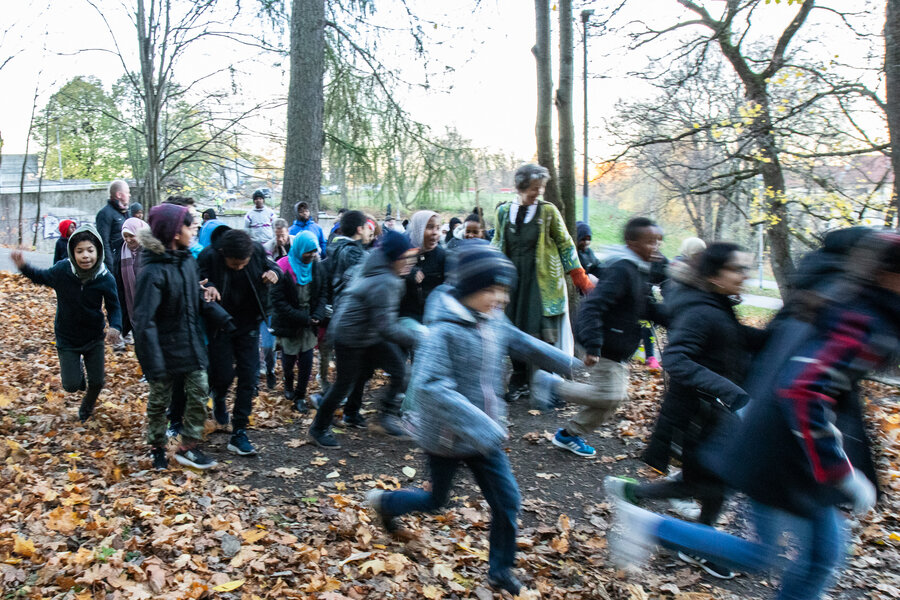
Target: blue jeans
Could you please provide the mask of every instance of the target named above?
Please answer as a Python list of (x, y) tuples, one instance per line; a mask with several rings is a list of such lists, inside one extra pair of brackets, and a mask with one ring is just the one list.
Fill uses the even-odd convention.
[[(759, 542), (754, 542), (705, 526), (662, 516), (655, 526), (653, 532), (659, 544), (672, 550), (700, 556), (714, 562), (745, 571), (762, 571), (774, 568), (783, 572), (778, 600), (815, 600), (821, 597), (832, 581), (832, 576), (839, 567), (846, 552), (846, 527), (844, 518), (836, 507), (825, 508), (811, 518), (804, 518), (760, 503), (752, 502), (751, 518)], [(788, 562), (779, 557), (778, 540), (785, 531), (792, 536), (797, 556)]]
[(260, 347), (263, 352), (263, 359), (267, 373), (273, 372), (275, 367), (275, 357), (276, 339), (270, 329), (271, 321), (271, 316), (260, 323), (259, 335)]
[(387, 515), (398, 516), (411, 512), (435, 512), (447, 503), (451, 489), (453, 476), (460, 463), (465, 463), (470, 469), (491, 509), (489, 575), (498, 576), (506, 573), (514, 566), (516, 549), (517, 517), (520, 506), (520, 494), (506, 454), (500, 448), (489, 455), (463, 458), (451, 458), (428, 455), (431, 484), (431, 491), (415, 488), (408, 488), (384, 493), (381, 507)]

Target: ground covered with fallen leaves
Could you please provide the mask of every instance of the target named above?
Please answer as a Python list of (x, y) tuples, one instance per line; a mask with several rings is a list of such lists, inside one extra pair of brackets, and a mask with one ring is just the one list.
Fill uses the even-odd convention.
[[(175, 598), (320, 598), (324, 600), (400, 598), (500, 598), (486, 587), (488, 510), (470, 477), (461, 472), (449, 508), (439, 514), (404, 517), (404, 525), (416, 536), (406, 544), (386, 536), (363, 506), (365, 491), (422, 484), (426, 478), (423, 456), (412, 444), (393, 442), (366, 432), (337, 431), (344, 449), (325, 453), (304, 440), (310, 417), (298, 418), (277, 392), (260, 392), (251, 437), (262, 452), (258, 457), (234, 457), (226, 452), (227, 434), (211, 433), (206, 447), (221, 461), (218, 469), (202, 474), (175, 468), (162, 472), (152, 471), (143, 436), (146, 393), (133, 353), (107, 354), (107, 382), (93, 419), (83, 426), (75, 418), (80, 397), (61, 391), (52, 332), (55, 301), (51, 290), (31, 285), (19, 276), (0, 273), (0, 436), (0, 503), (0, 586), (4, 598), (105, 599)], [(588, 461), (554, 448), (549, 438), (572, 408), (543, 416), (522, 405), (512, 406), (510, 457), (523, 495), (518, 572), (537, 598), (692, 599), (770, 597), (773, 583), (758, 575), (741, 575), (729, 583), (715, 580), (663, 553), (637, 577), (615, 570), (609, 561), (606, 536), (612, 516), (600, 483), (606, 474), (652, 475), (636, 460), (652, 427), (664, 385), (661, 377), (640, 367), (632, 373), (631, 402), (591, 439), (601, 456)], [(900, 598), (900, 408), (895, 389), (867, 384), (865, 391), (873, 432), (881, 448), (881, 480), (887, 495), (876, 514), (854, 525), (852, 554), (832, 598)], [(721, 522), (724, 528), (742, 530), (742, 503), (732, 500)]]

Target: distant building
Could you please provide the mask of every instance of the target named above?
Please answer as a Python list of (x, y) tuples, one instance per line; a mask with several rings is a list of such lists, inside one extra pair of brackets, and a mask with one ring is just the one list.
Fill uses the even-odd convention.
[(20, 184), (22, 175), (23, 161), (25, 164), (25, 181), (26, 185), (37, 179), (38, 173), (38, 154), (32, 154), (25, 155), (21, 154), (3, 154), (0, 158), (0, 186), (6, 187)]

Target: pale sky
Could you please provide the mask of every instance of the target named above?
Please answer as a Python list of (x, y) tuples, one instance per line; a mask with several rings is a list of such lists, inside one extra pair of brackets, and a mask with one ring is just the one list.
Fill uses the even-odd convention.
[[(432, 70), (451, 64), (456, 70), (432, 78), (433, 90), (400, 91), (405, 105), (414, 117), (439, 129), (453, 125), (477, 146), (510, 152), (521, 158), (530, 158), (534, 152), (535, 86), (535, 63), (530, 51), (534, 41), (534, 4), (520, 0), (484, 0), (473, 14), (471, 0), (446, 0), (439, 2), (421, 0), (410, 3), (420, 16), (442, 24), (436, 29), (425, 31)], [(76, 53), (83, 48), (111, 48), (110, 36), (96, 11), (84, 0), (0, 0), (0, 36), (11, 23), (14, 27), (0, 42), (0, 63), (11, 51), (25, 49), (0, 72), (0, 127), (5, 143), (3, 153), (23, 153), (35, 86), (39, 92), (38, 109), (43, 106), (50, 94), (75, 75), (96, 75), (108, 89), (123, 71), (117, 57), (102, 52)], [(648, 94), (652, 89), (645, 83), (625, 77), (626, 70), (640, 68), (647, 56), (642, 53), (623, 53), (624, 41), (609, 37), (590, 39), (589, 70), (592, 76), (606, 75), (609, 79), (592, 79), (589, 84), (592, 159), (597, 160), (610, 151), (599, 123), (613, 113), (616, 100)], [(246, 51), (219, 44), (187, 57), (179, 72), (196, 76), (238, 60), (251, 61), (243, 66), (254, 75), (238, 83), (247, 94), (283, 95), (287, 87), (286, 64), (275, 66), (273, 58), (249, 59)], [(422, 67), (412, 53), (409, 34), (400, 34), (379, 46), (384, 61), (414, 81), (422, 81)], [(132, 52), (135, 36), (121, 5), (117, 0), (96, 0), (117, 30), (127, 52)], [(635, 18), (670, 22), (682, 11), (673, 0), (644, 0), (636, 5)], [(575, 34), (575, 111), (578, 154), (581, 147), (582, 75), (580, 22)], [(764, 7), (762, 37), (766, 37), (765, 23), (770, 20), (773, 35), (795, 14), (798, 6), (773, 3)], [(379, 0), (376, 23), (399, 23), (388, 0)], [(872, 11), (873, 24), (883, 22), (883, 9)], [(284, 113), (267, 115), (278, 125)], [(558, 76), (554, 59), (554, 81)], [(870, 47), (855, 52), (872, 52)], [(852, 52), (842, 45), (841, 52)]]

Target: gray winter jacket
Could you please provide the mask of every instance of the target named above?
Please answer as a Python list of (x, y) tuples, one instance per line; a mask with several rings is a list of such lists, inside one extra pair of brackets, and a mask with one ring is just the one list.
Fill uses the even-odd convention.
[(570, 377), (574, 368), (582, 362), (520, 331), (503, 315), (493, 318), (478, 317), (450, 294), (451, 286), (443, 285), (432, 292), (427, 302), (424, 321), (429, 331), (417, 348), (406, 400), (410, 410), (407, 417), (414, 439), (426, 452), (442, 456), (459, 457), (485, 455), (498, 448), (506, 438), (506, 405), (503, 399), (504, 361), (505, 356), (534, 364), (542, 369)]
[(405, 289), (405, 282), (395, 274), (387, 257), (380, 249), (375, 249), (367, 258), (359, 274), (355, 276), (343, 295), (331, 322), (328, 334), (333, 343), (356, 348), (369, 347), (384, 341), (392, 342), (406, 348), (413, 346), (416, 341), (415, 334), (409, 329), (402, 327), (398, 322), (398, 309), (401, 297)]

